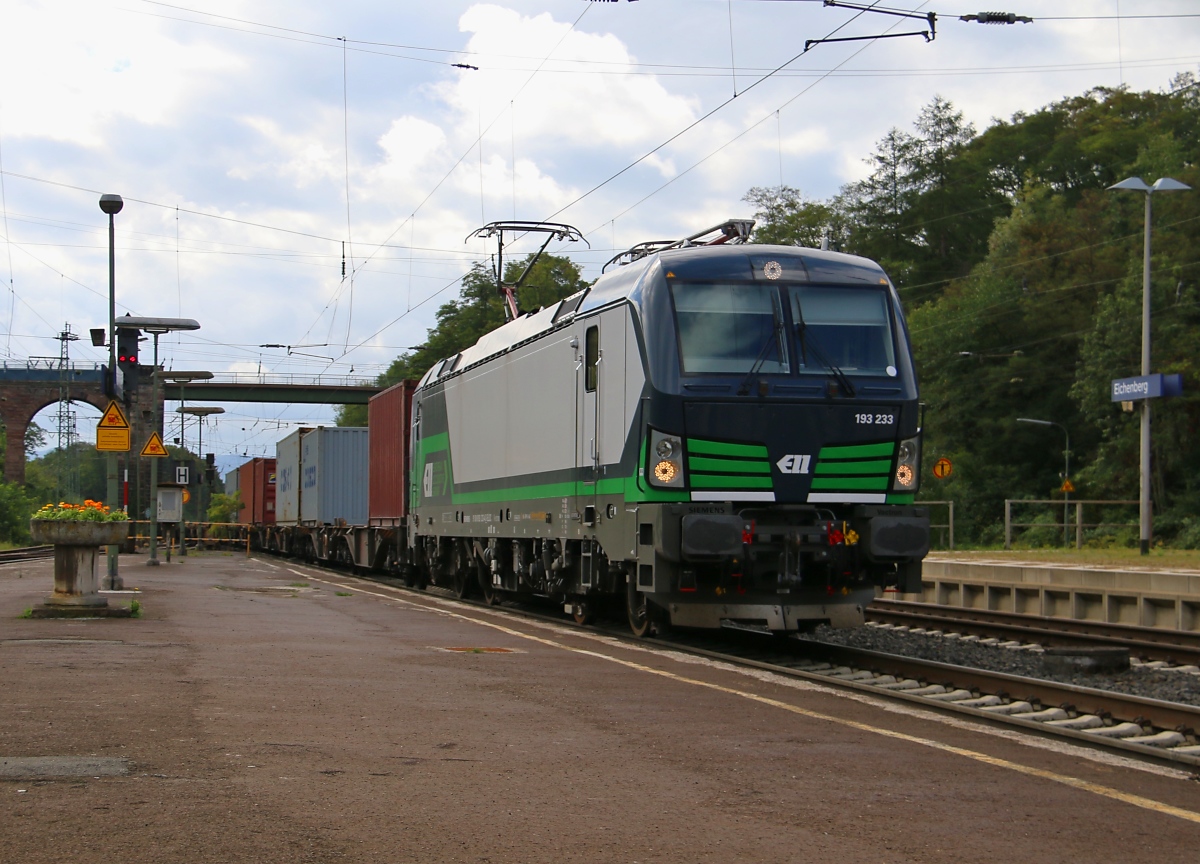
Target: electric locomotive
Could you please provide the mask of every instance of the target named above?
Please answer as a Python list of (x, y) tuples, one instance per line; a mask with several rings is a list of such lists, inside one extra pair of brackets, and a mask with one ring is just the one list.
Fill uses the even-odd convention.
[(642, 635), (664, 625), (788, 632), (826, 624), (857, 627), (878, 587), (918, 592), (929, 541), (929, 513), (913, 502), (920, 478), (921, 412), (910, 344), (897, 292), (879, 265), (864, 258), (817, 249), (746, 244), (753, 222), (737, 219), (682, 241), (644, 243), (613, 259), (592, 286), (550, 307), (518, 315), (464, 351), (431, 367), (414, 392), (411, 429), (409, 559), (415, 578), (454, 586), (461, 594), (478, 589), (493, 602), (508, 593), (552, 597), (583, 622), (606, 600), (623, 603), (633, 632)]

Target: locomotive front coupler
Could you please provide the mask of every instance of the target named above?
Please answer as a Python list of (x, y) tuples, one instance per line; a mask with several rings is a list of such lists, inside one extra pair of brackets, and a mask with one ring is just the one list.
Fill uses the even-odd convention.
[(681, 524), (680, 549), (682, 560), (693, 562), (711, 562), (746, 557), (751, 550), (757, 552), (764, 546), (777, 546), (781, 551), (785, 544), (808, 553), (824, 552), (830, 548), (830, 526), (840, 525), (829, 511), (803, 505), (786, 505), (769, 509), (749, 508), (734, 514), (693, 513), (683, 516)]

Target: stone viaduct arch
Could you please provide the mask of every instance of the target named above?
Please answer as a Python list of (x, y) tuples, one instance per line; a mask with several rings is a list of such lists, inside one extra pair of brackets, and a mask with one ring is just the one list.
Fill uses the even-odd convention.
[[(0, 422), (5, 427), (7, 444), (5, 456), (4, 477), (6, 482), (25, 483), (25, 434), (35, 415), (44, 408), (60, 400), (59, 370), (43, 368), (5, 368), (0, 371)], [(103, 412), (110, 400), (104, 393), (102, 373), (99, 369), (73, 369), (69, 373), (69, 394), (72, 401), (90, 404)], [(135, 396), (134, 409), (127, 411), (132, 428), (133, 446), (139, 449), (148, 433), (153, 418), (149, 386), (140, 386)]]

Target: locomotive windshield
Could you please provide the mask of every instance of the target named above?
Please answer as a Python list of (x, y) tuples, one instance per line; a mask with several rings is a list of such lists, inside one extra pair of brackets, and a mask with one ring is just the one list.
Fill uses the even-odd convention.
[(676, 314), (683, 374), (788, 374), (794, 368), (802, 374), (826, 374), (831, 371), (854, 375), (895, 376), (895, 351), (890, 310), (884, 287), (843, 287), (730, 283), (674, 283), (670, 286)]
[(683, 372), (694, 374), (746, 373), (754, 369), (766, 373), (785, 373), (790, 372), (783, 309), (776, 286), (736, 284), (676, 284), (671, 287), (676, 312)]
[(791, 298), (791, 310), (798, 343), (800, 372), (825, 373), (831, 364), (847, 374), (872, 375), (893, 375), (895, 367), (894, 345), (886, 296), (882, 288), (839, 288), (804, 286), (795, 286), (788, 288)]

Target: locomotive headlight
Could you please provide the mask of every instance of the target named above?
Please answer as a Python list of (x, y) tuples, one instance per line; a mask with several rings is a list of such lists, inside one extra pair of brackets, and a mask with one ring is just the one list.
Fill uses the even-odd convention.
[(684, 456), (682, 438), (650, 429), (648, 445), (650, 456), (646, 467), (650, 484), (657, 487), (683, 488), (684, 484), (683, 460)]
[(915, 492), (918, 488), (920, 452), (920, 440), (918, 436), (900, 441), (897, 451), (896, 467), (892, 487), (892, 491), (909, 492)]

